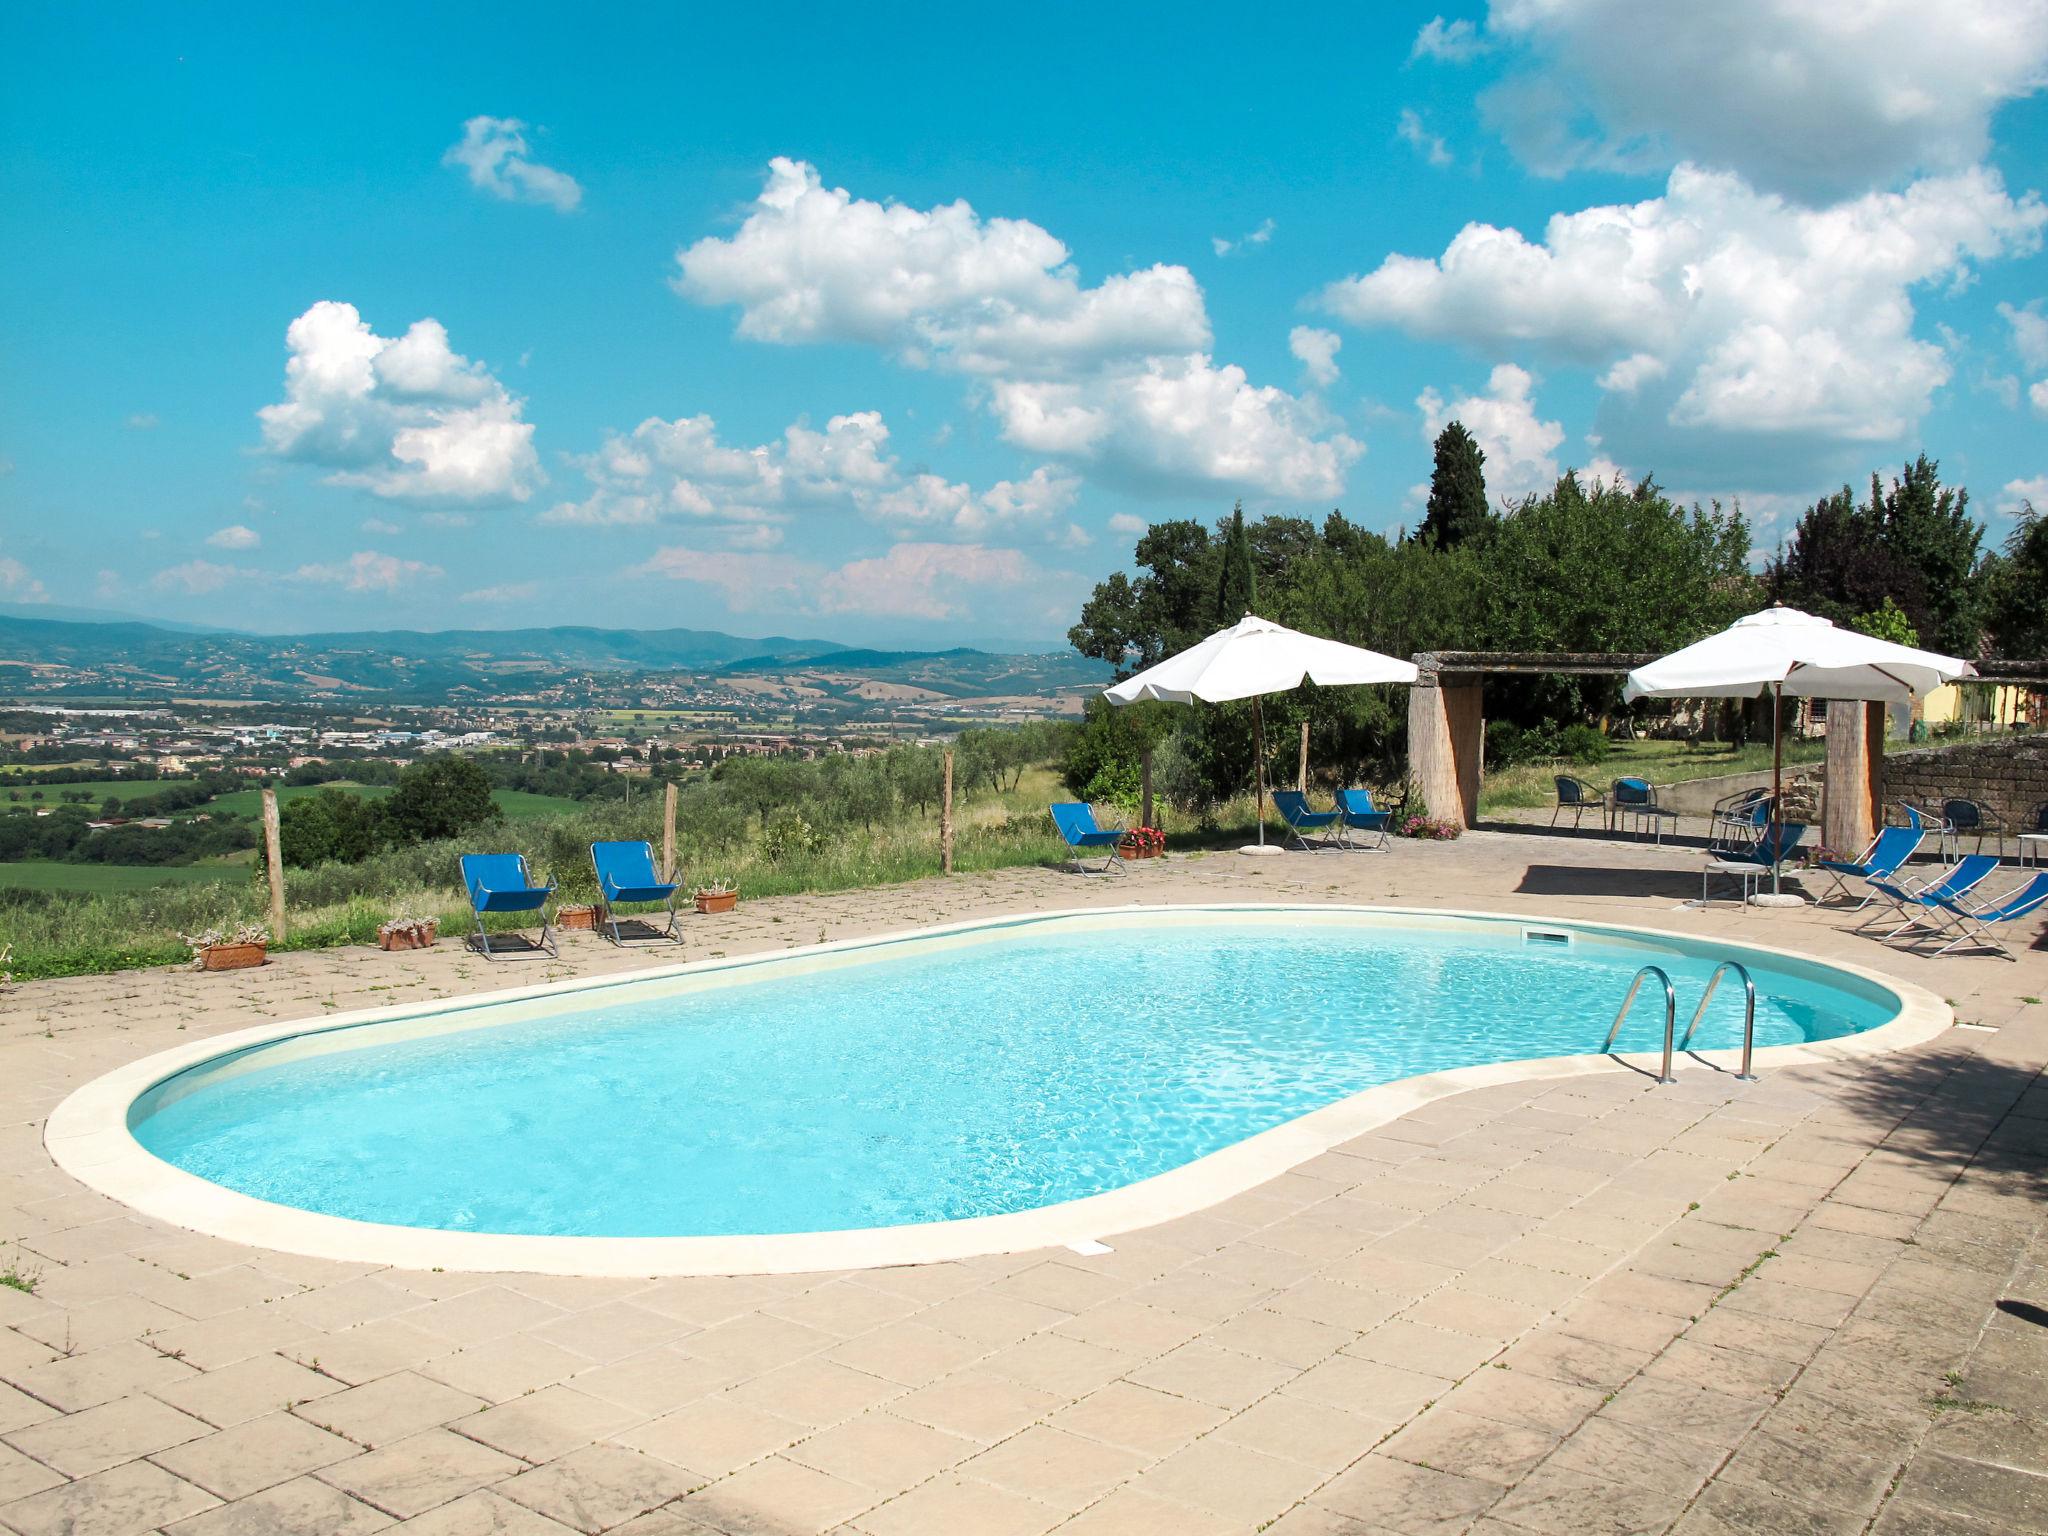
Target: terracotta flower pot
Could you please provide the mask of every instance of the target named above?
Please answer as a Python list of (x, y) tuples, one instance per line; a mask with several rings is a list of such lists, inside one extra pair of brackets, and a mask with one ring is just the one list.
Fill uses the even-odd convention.
[(596, 931), (600, 925), (602, 908), (597, 904), (566, 905), (558, 910), (555, 927), (567, 931)]
[(430, 921), (421, 927), (411, 927), (394, 931), (380, 931), (378, 936), (379, 948), (388, 951), (422, 949), (434, 945), (438, 935), (438, 920)]
[(700, 913), (709, 914), (722, 913), (732, 910), (738, 900), (738, 893), (734, 891), (721, 893), (699, 892), (695, 895), (696, 910)]
[(200, 952), (201, 969), (208, 971), (220, 971), (260, 966), (266, 963), (267, 945), (260, 943), (210, 945)]

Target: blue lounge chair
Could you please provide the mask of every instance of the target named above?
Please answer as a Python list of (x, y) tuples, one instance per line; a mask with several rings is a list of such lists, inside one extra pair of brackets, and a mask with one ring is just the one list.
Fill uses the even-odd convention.
[(1916, 889), (1901, 881), (1874, 879), (1868, 882), (1871, 889), (1891, 903), (1891, 911), (1876, 913), (1853, 931), (1866, 932), (1893, 916), (1905, 920), (1881, 937), (1888, 941), (1911, 929), (1933, 927), (1938, 920), (1929, 914), (1939, 914), (1944, 901), (1958, 901), (1990, 875), (2000, 862), (1996, 856), (1979, 854), (1964, 857), (1940, 879)]
[(1370, 790), (1360, 788), (1337, 790), (1335, 800), (1345, 834), (1342, 839), (1344, 847), (1355, 848), (1365, 846), (1349, 838), (1348, 833), (1355, 830), (1377, 835), (1377, 841), (1370, 845), (1378, 850), (1386, 848), (1393, 812), (1375, 808)]
[(1574, 809), (1574, 829), (1578, 828), (1585, 812), (1589, 809), (1601, 810), (1604, 818), (1608, 813), (1606, 796), (1591, 785), (1573, 776), (1559, 774), (1555, 779), (1557, 802), (1551, 825), (1555, 826), (1564, 808)]
[(546, 917), (545, 904), (556, 888), (552, 882), (537, 886), (532, 880), (525, 857), (516, 853), (466, 854), (459, 858), (460, 870), (476, 922), (474, 942), (488, 958), (496, 958), (483, 919), (487, 913), (538, 911), (542, 914), (538, 949), (559, 958), (558, 949)]
[(1945, 954), (1961, 946), (1991, 950), (2013, 960), (2018, 959), (1992, 930), (1995, 926), (2019, 921), (2048, 902), (2048, 872), (2042, 872), (1989, 905), (1973, 908), (1955, 899), (1943, 898), (1938, 901), (1939, 916), (1955, 931), (1949, 941), (1932, 952), (1936, 955)]
[(1785, 862), (1802, 841), (1808, 829), (1804, 823), (1774, 823), (1766, 826), (1754, 847), (1723, 852), (1710, 857), (1703, 869), (1701, 906), (1709, 905), (1709, 880), (1717, 873), (1740, 881), (1743, 902), (1747, 902), (1759, 881)]
[(1320, 845), (1325, 848), (1333, 846), (1329, 833), (1341, 820), (1341, 811), (1318, 812), (1310, 808), (1306, 795), (1299, 791), (1277, 789), (1271, 792), (1274, 806), (1290, 829), (1292, 844), (1304, 851), (1314, 851), (1307, 837), (1311, 832), (1324, 834)]
[(650, 937), (681, 943), (674, 900), (679, 885), (662, 881), (656, 872), (651, 845), (645, 841), (594, 842), (591, 851), (599, 888), (606, 907), (606, 920), (615, 944), (624, 944), (618, 921), (618, 905), (661, 903), (668, 914), (667, 926)]
[[(1105, 873), (1113, 869), (1127, 873), (1119, 847), (1124, 835), (1123, 828), (1104, 828), (1098, 825), (1092, 807), (1085, 802), (1051, 804), (1050, 813), (1061, 836), (1071, 850), (1073, 868), (1076, 873)], [(1104, 851), (1106, 856), (1102, 865), (1091, 872), (1082, 862), (1083, 854), (1089, 850)]]
[[(1924, 831), (1911, 827), (1887, 827), (1881, 831), (1859, 860), (1821, 860), (1818, 866), (1832, 877), (1842, 898), (1856, 903), (1848, 910), (1860, 910), (1877, 897), (1867, 883), (1874, 879), (1893, 880), (1918, 850), (1925, 837)], [(1847, 882), (1852, 878), (1865, 882), (1865, 891), (1859, 900)]]

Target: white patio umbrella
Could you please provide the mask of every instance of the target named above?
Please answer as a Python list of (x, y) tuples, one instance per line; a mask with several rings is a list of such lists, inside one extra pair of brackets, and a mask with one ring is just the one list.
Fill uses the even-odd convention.
[(1240, 622), (1209, 637), (1197, 645), (1104, 690), (1111, 705), (1123, 706), (1143, 700), (1224, 702), (1252, 698), (1253, 710), (1259, 847), (1265, 847), (1263, 808), (1263, 728), (1258, 699), (1263, 694), (1290, 690), (1309, 680), (1324, 686), (1417, 682), (1417, 669), (1411, 662), (1297, 631), (1248, 613)]
[[(1939, 685), (1976, 674), (1969, 661), (1898, 644), (1839, 627), (1827, 619), (1778, 605), (1739, 620), (1727, 629), (1630, 672), (1623, 687), (1625, 700), (1647, 697), (1752, 697), (1767, 693), (1773, 697), (1773, 815), (1782, 789), (1782, 695), (1879, 702), (1915, 701)], [(1778, 872), (1773, 866), (1773, 895), (1778, 895)]]

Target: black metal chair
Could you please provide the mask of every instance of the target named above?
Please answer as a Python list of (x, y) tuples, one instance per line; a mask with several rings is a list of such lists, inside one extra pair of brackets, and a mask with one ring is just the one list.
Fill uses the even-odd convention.
[(1605, 795), (1586, 782), (1568, 775), (1558, 775), (1555, 779), (1557, 802), (1550, 825), (1555, 826), (1564, 808), (1574, 809), (1574, 829), (1578, 828), (1586, 809), (1597, 809), (1606, 814), (1607, 801)]
[(1941, 814), (1945, 830), (1945, 840), (1952, 852), (1959, 853), (1961, 840), (1974, 834), (1976, 841), (1975, 851), (1981, 853), (1986, 835), (1993, 837), (1995, 853), (2002, 858), (2005, 829), (2001, 820), (1988, 806), (1965, 798), (1947, 798), (1941, 802)]

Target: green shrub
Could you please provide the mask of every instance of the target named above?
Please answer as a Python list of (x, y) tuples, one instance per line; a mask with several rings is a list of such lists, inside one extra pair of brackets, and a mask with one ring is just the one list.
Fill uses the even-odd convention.
[(1611, 745), (1609, 738), (1595, 726), (1584, 724), (1571, 724), (1557, 734), (1557, 754), (1574, 764), (1598, 764), (1610, 755)]

